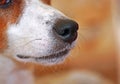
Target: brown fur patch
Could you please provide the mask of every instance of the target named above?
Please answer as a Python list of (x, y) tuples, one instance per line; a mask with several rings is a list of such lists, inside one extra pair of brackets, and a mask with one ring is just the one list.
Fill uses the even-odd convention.
[(23, 0), (13, 0), (11, 4), (7, 7), (3, 8), (0, 8), (0, 52), (4, 50), (6, 47), (7, 49), (7, 38), (6, 34), (7, 26), (8, 28), (9, 24), (16, 23), (22, 11), (23, 7)]
[(51, 0), (42, 0), (43, 2), (49, 5), (51, 5)]

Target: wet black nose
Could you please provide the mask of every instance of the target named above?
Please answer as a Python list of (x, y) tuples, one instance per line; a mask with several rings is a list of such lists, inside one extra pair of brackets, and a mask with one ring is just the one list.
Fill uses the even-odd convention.
[(58, 20), (55, 24), (53, 28), (55, 31), (55, 32), (59, 37), (61, 39), (66, 42), (71, 43), (76, 40), (77, 36), (78, 25), (75, 21), (71, 20)]

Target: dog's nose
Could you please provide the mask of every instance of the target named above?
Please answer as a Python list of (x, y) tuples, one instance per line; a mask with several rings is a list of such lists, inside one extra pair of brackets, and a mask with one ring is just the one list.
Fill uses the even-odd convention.
[(55, 32), (59, 37), (61, 39), (66, 42), (71, 43), (76, 40), (77, 36), (78, 25), (75, 21), (71, 20), (58, 20), (55, 24), (53, 28), (55, 31)]

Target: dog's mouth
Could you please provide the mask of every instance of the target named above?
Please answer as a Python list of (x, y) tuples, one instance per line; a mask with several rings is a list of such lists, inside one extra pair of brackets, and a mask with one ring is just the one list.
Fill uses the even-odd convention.
[(50, 54), (52, 55), (44, 56), (37, 57), (31, 56), (26, 56), (22, 55), (18, 55), (16, 56), (20, 59), (26, 60), (25, 59), (27, 60), (28, 59), (35, 59), (36, 61), (43, 60), (47, 60), (54, 59), (61, 58), (65, 56), (69, 53), (70, 50), (66, 49), (66, 50), (56, 53)]

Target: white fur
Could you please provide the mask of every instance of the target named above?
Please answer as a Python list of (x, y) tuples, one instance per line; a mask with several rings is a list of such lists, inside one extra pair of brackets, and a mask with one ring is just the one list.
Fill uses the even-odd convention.
[(15, 69), (15, 65), (13, 61), (12, 63), (12, 60), (8, 59), (10, 58), (4, 57), (1, 55), (0, 56), (0, 83), (2, 84), (6, 84), (7, 79), (11, 72)]
[(16, 65), (14, 61), (7, 57), (2, 57), (4, 56), (0, 55), (0, 84), (35, 84), (32, 82), (34, 82), (31, 71), (30, 71), (23, 69), (22, 69)]
[(7, 77), (7, 81), (6, 84), (34, 84), (34, 82), (31, 72), (30, 72), (27, 70), (17, 70), (19, 71), (15, 71), (8, 75), (10, 76)]

